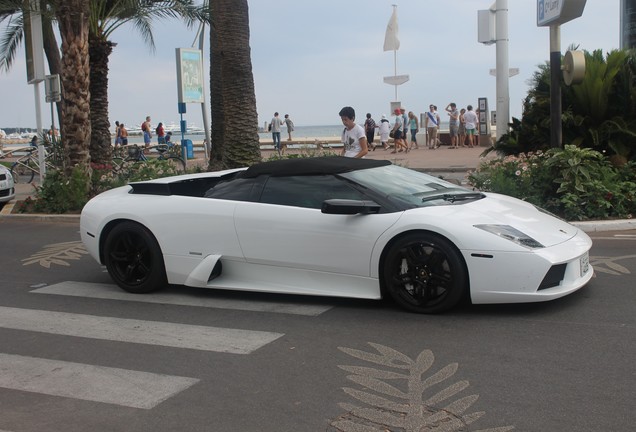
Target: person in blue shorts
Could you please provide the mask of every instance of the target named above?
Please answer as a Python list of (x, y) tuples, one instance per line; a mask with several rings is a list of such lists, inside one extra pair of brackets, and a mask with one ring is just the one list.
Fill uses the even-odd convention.
[(147, 116), (145, 121), (142, 125), (142, 129), (143, 133), (145, 150), (147, 152), (150, 146), (152, 137), (151, 132), (151, 117)]

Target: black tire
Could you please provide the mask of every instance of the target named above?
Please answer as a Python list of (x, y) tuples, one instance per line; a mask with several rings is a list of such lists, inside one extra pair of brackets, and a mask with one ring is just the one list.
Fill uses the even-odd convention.
[(390, 248), (385, 257), (382, 276), (386, 290), (397, 304), (408, 310), (419, 313), (440, 313), (451, 309), (461, 301), (466, 292), (468, 278), (466, 266), (460, 253), (451, 242), (438, 235), (430, 233), (413, 233), (398, 239)]
[(184, 160), (180, 157), (176, 156), (167, 156), (163, 159), (167, 160), (169, 165), (174, 169), (177, 174), (184, 174), (186, 170), (186, 164)]
[(126, 291), (133, 293), (147, 293), (164, 288), (167, 284), (166, 272), (162, 253), (157, 241), (150, 231), (141, 225), (133, 222), (123, 222), (116, 226), (108, 235), (104, 244), (104, 259), (108, 272), (116, 284)]
[(37, 166), (33, 160), (29, 158), (24, 161), (20, 163), (16, 162), (13, 163), (10, 169), (12, 175), (15, 183), (30, 183), (34, 180), (35, 172), (38, 169)]

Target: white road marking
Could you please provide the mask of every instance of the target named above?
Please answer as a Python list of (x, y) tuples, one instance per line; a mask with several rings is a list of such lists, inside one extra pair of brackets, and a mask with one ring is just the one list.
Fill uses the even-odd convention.
[(0, 387), (9, 389), (119, 405), (134, 408), (151, 409), (163, 401), (197, 383), (199, 379), (166, 375), (121, 369), (15, 355), (0, 354)]
[(5, 328), (96, 339), (191, 349), (197, 350), (241, 354), (247, 354), (283, 336), (281, 333), (222, 328), (107, 317), (59, 312), (4, 307), (0, 307), (0, 327)]
[(199, 296), (191, 294), (180, 294), (161, 291), (145, 295), (127, 293), (114, 284), (105, 284), (68, 281), (31, 291), (35, 293), (62, 295), (95, 298), (131, 301), (201, 307), (276, 313), (292, 314), (310, 316), (317, 316), (330, 309), (331, 306), (296, 303), (266, 302), (267, 301), (227, 299)]

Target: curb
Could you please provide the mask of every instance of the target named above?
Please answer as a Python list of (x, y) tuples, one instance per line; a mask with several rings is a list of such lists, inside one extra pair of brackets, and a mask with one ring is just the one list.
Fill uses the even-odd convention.
[(630, 219), (624, 220), (596, 221), (591, 221), (569, 222), (571, 225), (575, 226), (585, 232), (596, 232), (615, 231), (632, 230), (636, 229), (636, 220)]

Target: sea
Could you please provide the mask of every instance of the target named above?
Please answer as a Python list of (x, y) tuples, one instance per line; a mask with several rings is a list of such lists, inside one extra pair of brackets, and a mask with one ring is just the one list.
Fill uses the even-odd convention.
[[(340, 139), (344, 125), (324, 125), (322, 126), (295, 126), (292, 136), (293, 139), (333, 138), (334, 139)], [(185, 134), (183, 138), (189, 139), (195, 144), (204, 142), (205, 134)], [(130, 144), (136, 144), (143, 143), (143, 136), (140, 135), (128, 136), (128, 140)], [(271, 132), (259, 132), (259, 138), (263, 141), (271, 140), (272, 137)], [(181, 133), (174, 133), (172, 138), (174, 142), (180, 142), (181, 138)], [(287, 134), (287, 129), (283, 126), (281, 129), (281, 138), (286, 140)], [(156, 139), (153, 133), (153, 143)]]
[[(344, 126), (340, 123), (339, 125), (295, 126), (295, 129), (292, 133), (292, 138), (298, 140), (312, 140), (316, 138), (325, 139), (339, 140), (341, 136)], [(195, 144), (202, 144), (206, 136), (200, 132), (196, 134), (185, 134), (183, 138), (191, 140)], [(143, 143), (143, 135), (130, 135), (128, 140), (130, 144), (139, 144)], [(261, 142), (271, 141), (271, 132), (266, 132), (260, 131), (259, 136)], [(178, 143), (182, 138), (180, 133), (173, 133), (173, 141)], [(284, 141), (287, 136), (287, 130), (284, 125), (281, 129), (281, 137)], [(24, 146), (24, 144), (4, 146), (5, 148), (10, 147)], [(447, 128), (447, 123), (442, 122), (441, 129)], [(153, 133), (153, 144), (157, 141)]]

